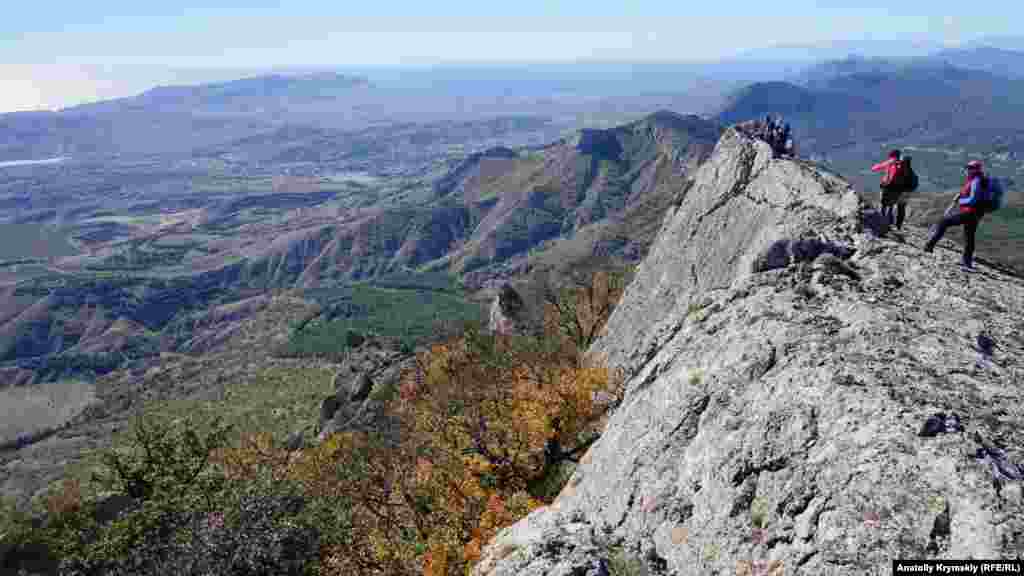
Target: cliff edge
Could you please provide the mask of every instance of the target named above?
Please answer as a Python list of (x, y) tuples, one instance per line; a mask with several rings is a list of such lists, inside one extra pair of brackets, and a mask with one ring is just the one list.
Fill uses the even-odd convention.
[(880, 237), (880, 218), (843, 179), (807, 162), (773, 158), (767, 145), (730, 128), (682, 193), (592, 353), (601, 355), (628, 376), (628, 394), (555, 502), (497, 534), (474, 573), (478, 575), (598, 575), (622, 573), (690, 575), (738, 574), (833, 575), (889, 574), (894, 558), (1024, 558), (1024, 313), (1024, 281), (981, 263), (973, 273), (958, 268), (958, 248), (946, 240), (932, 256), (921, 251), (925, 230), (913, 229)]

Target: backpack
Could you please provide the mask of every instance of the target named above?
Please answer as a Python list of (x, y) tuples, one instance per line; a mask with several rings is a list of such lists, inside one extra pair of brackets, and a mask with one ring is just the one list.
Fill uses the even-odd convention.
[(1004, 206), (1004, 187), (1000, 179), (993, 177), (983, 176), (981, 182), (981, 186), (979, 187), (980, 195), (978, 202), (985, 212), (993, 212), (998, 210)]
[(902, 164), (906, 172), (903, 191), (908, 192), (914, 192), (918, 188), (919, 182), (918, 176), (914, 170), (913, 170), (910, 157), (905, 157)]

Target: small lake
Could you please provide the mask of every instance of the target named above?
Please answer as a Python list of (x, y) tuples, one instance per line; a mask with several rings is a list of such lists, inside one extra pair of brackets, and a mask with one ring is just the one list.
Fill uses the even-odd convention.
[(56, 157), (56, 158), (29, 160), (0, 161), (0, 168), (37, 165), (57, 164), (70, 159), (70, 157)]

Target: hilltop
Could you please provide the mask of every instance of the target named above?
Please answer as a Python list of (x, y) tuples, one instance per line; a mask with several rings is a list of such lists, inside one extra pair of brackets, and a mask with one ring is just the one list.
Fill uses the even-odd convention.
[[(892, 558), (1019, 558), (1024, 551), (1022, 380), (1024, 325), (1016, 312), (1024, 302), (1024, 279), (984, 266), (969, 274), (955, 267), (956, 249), (925, 256), (918, 248), (926, 231), (914, 227), (899, 237), (882, 238), (879, 215), (841, 177), (808, 162), (772, 158), (767, 146), (729, 129), (664, 220), (660, 232), (591, 353), (627, 373), (627, 395), (555, 501), (498, 534), (474, 573), (481, 575), (600, 574), (623, 569), (652, 574), (887, 574)], [(940, 411), (952, 423), (925, 424)]]
[(942, 167), (953, 157), (975, 156), (984, 158), (992, 168), (1002, 171), (1007, 178), (1020, 177), (1015, 160), (1024, 150), (1016, 128), (1024, 119), (1015, 103), (1024, 92), (1024, 83), (1019, 76), (1002, 76), (988, 71), (955, 65), (939, 58), (900, 60), (852, 58), (822, 63), (806, 70), (788, 82), (762, 82), (749, 85), (736, 92), (720, 109), (717, 117), (723, 124), (780, 113), (791, 124), (803, 154), (827, 161), (864, 189), (873, 179), (862, 166), (892, 147), (914, 147), (916, 162), (926, 179), (924, 187), (946, 189), (957, 185), (959, 174)]

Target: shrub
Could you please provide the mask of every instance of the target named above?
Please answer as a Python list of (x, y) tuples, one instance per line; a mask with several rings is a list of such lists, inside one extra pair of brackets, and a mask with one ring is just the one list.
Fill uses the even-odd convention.
[(137, 499), (148, 499), (162, 492), (176, 493), (188, 490), (194, 486), (206, 489), (210, 486), (200, 486), (205, 480), (201, 475), (207, 467), (211, 454), (224, 444), (229, 428), (221, 425), (218, 420), (213, 423), (211, 431), (201, 436), (189, 421), (175, 427), (159, 422), (149, 422), (146, 418), (140, 417), (135, 421), (134, 434), (126, 451), (110, 450), (103, 455), (102, 461), (109, 472), (96, 475), (99, 481)]
[(150, 574), (157, 576), (252, 575), (303, 575), (316, 559), (319, 542), (318, 531), (301, 516), (305, 501), (285, 486), (254, 482), (233, 485), (234, 490), (224, 492), (214, 507), (200, 501), (150, 500), (102, 530), (98, 538), (84, 547), (80, 553), (65, 555), (61, 565), (61, 573), (71, 576)]
[(614, 280), (597, 280), (597, 290), (583, 287), (563, 290), (555, 306), (546, 334), (510, 336), (484, 333), (477, 324), (417, 354), (415, 367), (403, 373), (397, 385), (378, 396), (384, 405), (372, 429), (335, 434), (319, 445), (289, 454), (268, 432), (250, 433), (227, 445), (228, 428), (217, 422), (201, 429), (188, 420), (172, 422), (138, 419), (127, 447), (104, 455), (103, 485), (132, 497), (132, 507), (102, 526), (94, 517), (95, 508), (76, 483), (66, 483), (49, 501), (50, 515), (39, 539), (59, 553), (64, 574), (79, 576), (98, 574), (299, 574), (436, 575), (465, 574), (497, 531), (554, 499), (582, 455), (598, 438), (606, 416), (622, 400), (622, 376), (583, 358), (583, 348), (597, 334), (615, 302)]
[(45, 499), (46, 520), (34, 531), (21, 519), (20, 546), (41, 546), (59, 558), (61, 575), (73, 576), (149, 574), (163, 576), (307, 574), (317, 560), (321, 534), (305, 508), (307, 501), (296, 484), (270, 474), (273, 465), (252, 466), (247, 477), (228, 477), (222, 471), (223, 466), (212, 466), (215, 457), (220, 458), (227, 428), (217, 422), (202, 432), (188, 420), (175, 423), (138, 419), (128, 449), (108, 452), (102, 460), (107, 470), (96, 477), (105, 486), (132, 497), (132, 505), (106, 524), (96, 520), (102, 502), (85, 498), (78, 482), (68, 479)]

